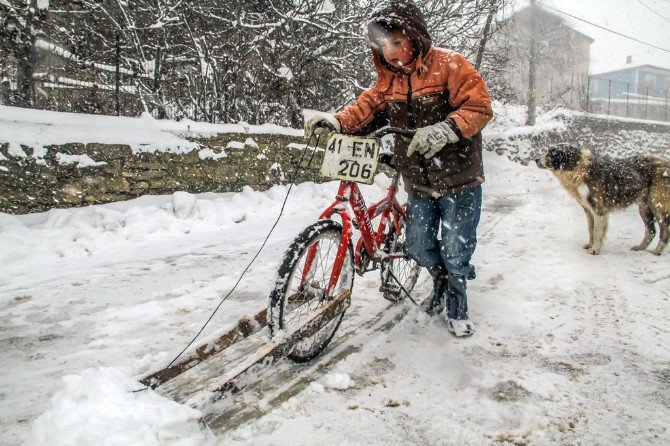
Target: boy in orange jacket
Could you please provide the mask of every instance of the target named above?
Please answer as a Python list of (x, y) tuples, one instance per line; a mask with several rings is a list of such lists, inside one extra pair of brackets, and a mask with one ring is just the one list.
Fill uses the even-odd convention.
[(394, 158), (409, 196), (407, 207), (408, 217), (405, 249), (409, 256), (428, 269), (434, 280), (433, 294), (424, 303), (426, 312), (431, 315), (439, 314), (446, 308), (448, 330), (457, 337), (470, 336), (475, 332), (467, 308), (466, 281), (475, 277), (474, 266), (469, 263), (476, 246), (476, 230), (481, 212), (483, 173), (481, 131), (492, 117), (491, 101), (484, 81), (477, 71), (459, 53), (433, 46), (422, 14), (411, 0), (390, 0), (382, 3), (374, 12), (368, 25), (368, 35), (378, 76), (375, 84), (361, 94), (354, 104), (333, 115), (319, 114), (305, 122), (305, 135), (324, 132), (323, 123), (328, 122), (339, 132), (349, 134), (367, 134), (386, 125), (417, 130), (411, 142), (398, 138), (394, 147)]

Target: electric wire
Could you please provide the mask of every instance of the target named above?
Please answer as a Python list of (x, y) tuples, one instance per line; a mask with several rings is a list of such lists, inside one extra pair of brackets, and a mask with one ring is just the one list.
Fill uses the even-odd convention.
[(639, 3), (643, 6), (648, 9), (655, 14), (669, 23), (670, 23), (670, 19), (669, 19), (656, 11), (644, 3), (640, 0), (638, 0), (638, 4)]
[(670, 49), (663, 48), (659, 46), (646, 42), (610, 29), (565, 12), (549, 6), (543, 3), (542, 7), (552, 10), (588, 24), (623, 37), (654, 48), (663, 51), (670, 53)]

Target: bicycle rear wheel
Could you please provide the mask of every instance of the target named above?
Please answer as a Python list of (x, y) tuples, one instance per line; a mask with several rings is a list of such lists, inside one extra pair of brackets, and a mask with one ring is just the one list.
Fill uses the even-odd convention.
[[(322, 220), (304, 229), (287, 250), (279, 269), (276, 284), (269, 298), (269, 312), (272, 322), (270, 328), (273, 336), (279, 330), (290, 330), (299, 326), (327, 302), (344, 291), (352, 288), (354, 275), (352, 246), (348, 246), (339, 278), (331, 293), (327, 294), (327, 287), (332, 274), (336, 256), (342, 237), (342, 226), (333, 220)], [(343, 311), (329, 321), (324, 327), (313, 335), (302, 339), (287, 357), (297, 362), (306, 362), (320, 354), (333, 337), (344, 315)], [(307, 265), (311, 253), (311, 265)]]
[(395, 225), (391, 225), (389, 232), (383, 246), (384, 252), (390, 256), (382, 260), (380, 271), (381, 273), (381, 290), (384, 298), (393, 302), (398, 302), (406, 297), (406, 293), (410, 293), (414, 288), (420, 272), (420, 266), (413, 260), (405, 256), (403, 249), (405, 238), (405, 220), (399, 217), (398, 222), (399, 234), (396, 229)]

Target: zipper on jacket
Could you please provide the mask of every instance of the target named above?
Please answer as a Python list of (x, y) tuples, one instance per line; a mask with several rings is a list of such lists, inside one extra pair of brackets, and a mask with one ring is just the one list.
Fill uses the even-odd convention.
[(408, 91), (407, 102), (408, 114), (410, 126), (411, 129), (414, 129), (416, 126), (416, 122), (415, 118), (413, 114), (412, 105), (412, 92), (411, 77), (411, 73), (407, 74), (408, 80)]
[[(416, 129), (416, 120), (413, 112), (412, 105), (412, 92), (411, 77), (411, 73), (406, 76), (408, 76), (408, 92), (407, 103), (409, 123), (411, 129)], [(429, 165), (432, 165), (434, 159), (427, 159), (420, 155), (419, 161), (425, 171)], [(426, 172), (426, 180), (429, 185), (429, 189), (431, 188), (430, 181), (428, 178)]]

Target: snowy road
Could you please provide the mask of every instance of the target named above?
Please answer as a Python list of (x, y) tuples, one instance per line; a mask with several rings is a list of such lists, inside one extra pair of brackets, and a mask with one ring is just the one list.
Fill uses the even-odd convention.
[[(316, 362), (303, 366), (283, 362), (257, 385), (217, 406), (201, 408), (210, 428), (203, 431), (195, 421), (200, 414), (174, 405), (151, 392), (128, 393), (141, 386), (130, 379), (169, 361), (190, 340), (254, 254), (278, 212), (286, 187), (264, 192), (198, 196), (195, 215), (175, 218), (170, 197), (147, 197), (134, 202), (17, 218), (0, 214), (0, 358), (5, 369), (0, 379), (0, 444), (465, 444), (670, 444), (670, 253), (660, 257), (628, 250), (643, 236), (643, 226), (634, 208), (613, 216), (601, 256), (588, 256), (581, 248), (587, 237), (583, 213), (547, 172), (513, 163), (486, 152), (487, 179), (476, 261), (479, 276), (469, 287), (471, 314), (478, 330), (473, 338), (458, 341), (448, 334), (443, 319), (429, 319), (407, 303), (391, 306), (380, 296), (376, 271), (355, 280), (354, 303), (330, 348)], [(337, 185), (305, 184), (295, 188), (276, 233), (233, 295), (223, 305), (203, 339), (214, 337), (244, 314), (253, 314), (264, 305), (280, 257), (290, 240), (329, 203)], [(414, 294), (419, 298), (431, 291), (427, 274), (421, 275)], [(380, 197), (383, 189), (378, 184), (368, 187), (369, 196)]]

